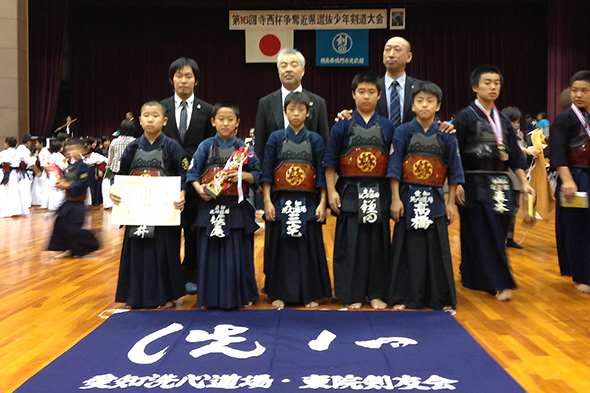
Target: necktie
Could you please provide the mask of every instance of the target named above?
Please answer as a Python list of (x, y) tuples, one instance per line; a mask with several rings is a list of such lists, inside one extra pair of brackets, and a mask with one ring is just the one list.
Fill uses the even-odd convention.
[(181, 104), (181, 108), (179, 124), (179, 132), (181, 140), (182, 141), (184, 141), (185, 136), (187, 129), (187, 102), (182, 100)]
[(401, 123), (401, 115), (400, 98), (397, 89), (399, 85), (398, 81), (394, 81), (391, 86), (390, 99), (390, 111), (389, 118), (394, 124), (397, 128)]

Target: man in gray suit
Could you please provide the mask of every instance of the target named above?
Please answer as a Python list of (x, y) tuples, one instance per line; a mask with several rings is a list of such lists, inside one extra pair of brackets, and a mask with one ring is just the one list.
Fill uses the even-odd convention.
[(284, 111), (284, 99), (291, 91), (302, 91), (309, 95), (311, 99), (309, 116), (305, 121), (305, 125), (308, 130), (320, 134), (327, 145), (329, 133), (329, 125), (325, 100), (321, 97), (302, 88), (301, 81), (305, 71), (305, 59), (301, 52), (294, 49), (282, 49), (277, 56), (277, 64), (279, 76), (282, 85), (280, 89), (260, 99), (257, 112), (255, 127), (255, 152), (262, 164), (264, 157), (264, 150), (271, 133), (284, 128), (288, 125)]
[[(212, 106), (196, 97), (194, 93), (195, 88), (198, 83), (200, 71), (197, 63), (193, 59), (182, 57), (171, 63), (169, 70), (169, 80), (174, 89), (174, 95), (161, 101), (165, 109), (168, 120), (162, 131), (167, 136), (177, 141), (182, 147), (186, 156), (187, 169), (198, 146), (204, 139), (215, 136), (216, 131), (211, 122), (211, 116)], [(187, 293), (195, 294), (197, 290), (196, 285), (198, 280), (197, 249), (197, 232), (191, 228), (197, 216), (200, 198), (192, 186), (186, 188), (185, 205), (181, 218), (185, 239), (185, 254), (183, 262), (183, 269)]]

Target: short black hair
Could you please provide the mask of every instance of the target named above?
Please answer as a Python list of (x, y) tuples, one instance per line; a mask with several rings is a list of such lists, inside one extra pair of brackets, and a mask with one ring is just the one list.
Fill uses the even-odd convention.
[(576, 72), (573, 76), (572, 76), (570, 85), (577, 81), (585, 81), (589, 83), (590, 83), (590, 70), (584, 70)]
[(31, 139), (31, 136), (27, 134), (26, 134), (22, 136), (21, 141), (22, 144), (28, 143)]
[(39, 144), (40, 142), (44, 147), (46, 144), (46, 138), (41, 136), (39, 136), (39, 138), (38, 136), (36, 140)]
[(152, 100), (145, 103), (141, 106), (140, 115), (140, 117), (143, 113), (144, 108), (148, 106), (157, 106), (161, 109), (163, 116), (166, 116), (166, 110), (160, 102), (155, 100)]
[(536, 115), (539, 116), (541, 116), (542, 119), (546, 119), (547, 117), (547, 113), (545, 112), (540, 112)]
[(434, 95), (437, 97), (438, 103), (442, 103), (442, 91), (440, 87), (433, 82), (425, 81), (416, 81), (412, 87), (412, 100), (421, 92)]
[(50, 147), (50, 152), (53, 153), (59, 152), (62, 148), (63, 147), (63, 143), (62, 142), (58, 140), (55, 140), (51, 142)]
[(507, 116), (510, 120), (511, 122), (518, 121), (519, 121), (522, 115), (520, 110), (516, 107), (512, 106), (508, 106), (500, 111)]
[(211, 117), (214, 118), (219, 110), (219, 109), (224, 108), (228, 108), (235, 112), (237, 119), (240, 119), (240, 112), (239, 108), (237, 104), (231, 101), (227, 100), (221, 100), (216, 103), (213, 107), (211, 113)]
[(76, 145), (80, 145), (84, 147), (87, 147), (87, 142), (89, 141), (85, 139), (75, 138), (70, 138), (69, 140), (68, 138), (67, 145), (69, 146)]
[(17, 143), (17, 139), (14, 137), (7, 137), (6, 139), (6, 143), (10, 146), (8, 147), (16, 147)]
[(486, 64), (478, 67), (471, 73), (470, 82), (471, 80), (471, 86), (478, 86), (481, 76), (486, 73), (497, 73), (500, 77), (500, 83), (502, 84), (504, 83), (503, 76), (498, 67), (490, 64)]
[(64, 132), (59, 132), (57, 135), (56, 139), (62, 142), (66, 141), (68, 138), (68, 134)]
[(360, 73), (359, 73), (353, 78), (351, 86), (353, 92), (357, 90), (358, 85), (362, 83), (371, 83), (376, 85), (378, 93), (382, 92), (381, 79), (375, 72), (369, 71), (365, 71)]
[(169, 80), (172, 85), (173, 83), (173, 79), (175, 74), (180, 70), (186, 66), (189, 66), (193, 72), (195, 77), (195, 81), (199, 81), (200, 71), (199, 66), (195, 60), (185, 57), (180, 57), (171, 63), (169, 67)]
[(133, 136), (135, 131), (135, 127), (132, 121), (124, 119), (121, 123), (119, 127), (120, 135), (129, 136)]
[(284, 108), (285, 112), (289, 103), (301, 103), (305, 105), (308, 112), (309, 112), (311, 99), (307, 93), (301, 92), (291, 92), (286, 96), (284, 104)]

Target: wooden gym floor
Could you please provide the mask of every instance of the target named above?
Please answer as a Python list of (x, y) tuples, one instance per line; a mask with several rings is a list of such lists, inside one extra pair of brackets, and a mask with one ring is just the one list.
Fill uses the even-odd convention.
[[(105, 310), (123, 307), (114, 300), (123, 230), (109, 224), (110, 211), (90, 209), (87, 214), (88, 226), (96, 233), (102, 245), (98, 251), (82, 259), (52, 259), (56, 253), (45, 251), (53, 224), (53, 216), (43, 210), (33, 210), (28, 217), (0, 219), (0, 371), (0, 392), (11, 392), (58, 356), (70, 348), (104, 321), (98, 315)], [(571, 279), (559, 275), (553, 220), (535, 223), (526, 237), (523, 250), (507, 249), (518, 287), (511, 302), (501, 303), (488, 294), (463, 288), (456, 273), (458, 303), (456, 318), (491, 355), (529, 392), (590, 392), (590, 295), (583, 294), (574, 289)], [(459, 221), (450, 226), (449, 233), (455, 273), (460, 261)], [(263, 232), (255, 237), (255, 259), (259, 288), (263, 285), (262, 265), (264, 237)], [(335, 220), (331, 216), (323, 231), (328, 255), (332, 255)], [(196, 296), (186, 296), (180, 309), (196, 309)], [(339, 309), (344, 305), (334, 299), (321, 302), (320, 308)], [(517, 223), (516, 240), (520, 240), (527, 229), (520, 218)], [(257, 309), (272, 308), (267, 297), (261, 294), (261, 302), (252, 308)]]

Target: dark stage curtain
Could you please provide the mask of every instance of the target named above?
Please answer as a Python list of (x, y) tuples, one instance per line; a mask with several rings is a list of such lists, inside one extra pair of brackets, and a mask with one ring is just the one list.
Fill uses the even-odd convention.
[(29, 57), (30, 103), (30, 129), (31, 135), (44, 136), (50, 136), (58, 103), (58, 99), (62, 74), (62, 67), (65, 41), (66, 37), (66, 25), (68, 13), (68, 0), (38, 0), (29, 2)]
[(548, 118), (552, 122), (559, 113), (558, 106), (558, 99), (561, 91), (570, 85), (571, 78), (575, 72), (590, 69), (590, 43), (588, 31), (588, 18), (590, 14), (590, 3), (586, 0), (575, 0), (569, 1), (549, 0), (549, 16), (550, 22), (548, 28)]
[[(245, 64), (244, 32), (228, 30), (228, 6), (163, 5), (159, 2), (145, 0), (143, 6), (99, 5), (89, 2), (71, 3), (74, 112), (78, 118), (78, 133), (97, 136), (112, 134), (128, 110), (137, 114), (142, 103), (151, 99), (162, 99), (173, 94), (167, 76), (169, 64), (179, 56), (188, 56), (197, 60), (201, 68), (201, 76), (196, 95), (212, 104), (221, 99), (230, 99), (237, 102), (242, 112), (241, 136), (254, 125), (258, 99), (280, 87), (275, 64)], [(394, 35), (402, 35), (411, 42), (414, 58), (407, 68), (408, 75), (440, 84), (443, 91), (441, 118), (446, 119), (469, 104), (474, 98), (469, 81), (470, 72), (478, 65), (489, 63), (497, 65), (503, 72), (505, 81), (498, 104), (499, 109), (509, 105), (517, 106), (524, 112), (536, 113), (547, 107), (547, 2), (509, 2), (413, 3), (406, 6), (406, 31), (371, 30), (369, 47), (370, 69), (383, 75), (382, 52), (385, 42)], [(294, 45), (308, 58), (303, 87), (326, 98), (330, 120), (342, 109), (354, 107), (350, 87), (352, 77), (366, 67), (315, 67), (315, 31), (295, 31)]]

